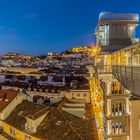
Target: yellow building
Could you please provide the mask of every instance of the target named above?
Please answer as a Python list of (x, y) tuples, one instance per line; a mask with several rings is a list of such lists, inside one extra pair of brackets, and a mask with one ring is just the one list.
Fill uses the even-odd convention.
[(13, 139), (18, 140), (41, 140), (41, 139), (31, 135), (23, 131), (21, 131), (18, 129), (12, 126), (6, 122), (5, 121), (1, 121), (1, 125), (3, 126), (3, 131), (4, 133), (0, 135), (0, 140), (9, 140), (9, 138), (15, 140)]
[[(71, 114), (64, 111), (59, 107), (51, 107), (44, 105), (35, 104), (35, 103), (24, 100), (23, 102), (18, 105), (6, 119), (1, 121), (1, 129), (0, 140), (50, 140), (48, 139), (59, 140), (65, 139), (69, 140), (70, 139), (75, 140), (83, 138), (86, 139), (93, 139), (92, 131), (90, 125), (91, 127), (91, 119), (84, 119)], [(79, 124), (83, 124), (78, 128), (76, 127), (79, 126)]]

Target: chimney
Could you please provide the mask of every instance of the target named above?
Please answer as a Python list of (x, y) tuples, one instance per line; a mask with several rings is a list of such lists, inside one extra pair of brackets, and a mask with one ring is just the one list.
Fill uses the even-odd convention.
[(4, 93), (4, 100), (7, 101), (8, 101), (7, 94), (8, 93)]

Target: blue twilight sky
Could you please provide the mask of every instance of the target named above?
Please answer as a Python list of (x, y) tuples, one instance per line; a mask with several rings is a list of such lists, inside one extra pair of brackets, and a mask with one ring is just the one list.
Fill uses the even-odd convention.
[[(97, 22), (99, 13), (102, 11), (109, 12), (140, 13), (140, 0), (0, 0), (0, 55), (9, 52), (16, 52), (34, 55), (39, 54), (44, 54), (50, 51), (54, 52), (61, 51), (68, 49), (75, 46), (86, 45), (92, 45), (95, 41), (94, 32)], [(139, 38), (140, 28), (138, 28), (137, 34)]]

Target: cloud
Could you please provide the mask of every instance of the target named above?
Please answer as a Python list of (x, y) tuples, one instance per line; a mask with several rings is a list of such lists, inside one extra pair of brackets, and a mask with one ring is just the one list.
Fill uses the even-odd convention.
[(36, 13), (31, 13), (33, 14), (29, 14), (25, 15), (25, 18), (28, 19), (36, 18), (40, 16), (40, 15)]

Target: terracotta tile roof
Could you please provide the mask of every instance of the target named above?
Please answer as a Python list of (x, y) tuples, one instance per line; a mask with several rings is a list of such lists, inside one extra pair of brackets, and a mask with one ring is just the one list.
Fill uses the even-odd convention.
[(20, 75), (15, 77), (17, 78), (15, 79), (20, 80), (26, 80), (27, 76), (25, 75)]
[(39, 105), (32, 102), (31, 102), (24, 100), (23, 102), (18, 105), (6, 119), (5, 121), (9, 124), (23, 131), (24, 129), (25, 131), (25, 123), (27, 122), (26, 117), (33, 119), (33, 120), (41, 116), (47, 112), (49, 107), (47, 107), (44, 105)]
[(14, 98), (18, 95), (18, 91), (16, 91), (12, 89), (9, 89), (5, 90), (0, 90), (0, 99), (1, 97), (0, 106), (0, 111), (2, 111)]
[[(36, 115), (40, 112), (43, 113), (44, 111), (48, 113), (44, 119), (38, 127), (36, 133), (32, 135), (43, 140), (49, 139), (50, 140), (92, 140), (93, 138), (92, 131), (92, 127), (91, 118), (87, 119), (82, 119), (75, 116), (66, 112), (61, 110), (60, 107), (50, 107), (46, 109), (46, 106), (42, 105), (38, 105), (31, 102), (25, 101), (22, 102), (22, 103), (17, 106), (14, 110), (8, 117), (5, 121), (5, 122), (22, 131), (26, 130), (25, 129), (26, 117), (30, 117), (28, 116), (37, 114)], [(18, 115), (20, 111), (23, 111), (22, 114)]]
[(68, 90), (89, 90), (90, 89), (89, 85), (82, 85), (75, 87)]
[(61, 76), (53, 76), (53, 77), (52, 81), (55, 82), (62, 82), (63, 81), (63, 77)]
[(48, 80), (48, 76), (41, 76), (39, 80), (43, 81), (47, 81)]
[(7, 79), (11, 79), (15, 76), (13, 75), (5, 75), (5, 78)]
[(87, 119), (85, 120), (77, 117), (73, 115), (61, 110), (62, 109), (56, 108), (51, 108), (50, 112), (49, 112), (45, 118), (39, 126), (37, 130), (37, 133), (35, 134), (37, 137), (41, 137), (41, 139), (59, 140), (91, 140), (93, 139), (92, 130), (92, 124), (90, 118), (88, 121)]
[(74, 80), (78, 81), (80, 84), (84, 84), (89, 82), (88, 81), (85, 77), (81, 76), (67, 76), (66, 79), (66, 83), (69, 83)]
[(54, 93), (57, 93), (59, 91), (64, 91), (68, 89), (66, 86), (60, 86), (62, 87), (58, 86), (48, 85), (47, 86), (41, 85), (31, 85), (33, 86), (29, 87), (29, 89), (30, 87), (33, 92), (33, 89), (39, 89), (37, 90), (42, 89), (43, 91), (47, 89), (48, 89), (48, 93), (49, 91), (50, 93), (53, 88), (55, 91)]

